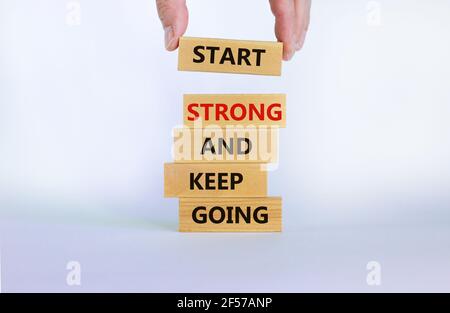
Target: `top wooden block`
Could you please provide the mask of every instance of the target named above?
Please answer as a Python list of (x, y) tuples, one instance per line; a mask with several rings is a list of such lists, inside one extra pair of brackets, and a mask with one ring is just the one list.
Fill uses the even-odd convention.
[(282, 43), (277, 42), (259, 41), (232, 40), (204, 38), (181, 37), (179, 41), (178, 70), (186, 71), (217, 72), (281, 76), (282, 53), (283, 47)]

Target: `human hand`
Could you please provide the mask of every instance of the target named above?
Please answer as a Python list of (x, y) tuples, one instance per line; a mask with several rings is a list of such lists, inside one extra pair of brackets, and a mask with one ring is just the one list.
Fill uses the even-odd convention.
[(311, 0), (269, 0), (272, 12), (275, 17), (275, 34), (279, 42), (283, 42), (283, 60), (290, 60), (296, 52), (300, 50), (303, 46), (307, 31), (309, 26), (310, 16)]
[[(272, 11), (275, 17), (275, 34), (278, 40), (283, 43), (283, 60), (290, 60), (294, 54), (302, 48), (308, 28), (310, 17), (311, 0), (269, 0)], [(188, 23), (188, 12), (186, 4), (186, 0), (156, 0), (157, 9), (165, 32), (165, 46), (167, 50), (172, 51), (178, 47), (179, 38), (185, 33)]]

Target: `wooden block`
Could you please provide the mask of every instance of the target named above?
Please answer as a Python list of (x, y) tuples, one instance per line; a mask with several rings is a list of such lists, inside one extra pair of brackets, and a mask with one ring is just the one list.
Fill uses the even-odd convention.
[(278, 159), (278, 128), (268, 128), (264, 127), (260, 128), (214, 128), (194, 129), (185, 127), (174, 129), (173, 159), (177, 162), (240, 162), (277, 163)]
[(183, 98), (184, 106), (184, 112), (183, 123), (187, 126), (197, 128), (201, 128), (207, 126), (246, 126), (250, 125), (257, 126), (261, 125), (282, 127), (286, 126), (286, 94), (185, 94)]
[(282, 229), (282, 217), (281, 210), (282, 202), (280, 197), (264, 197), (262, 198), (180, 198), (179, 203), (179, 231), (184, 232), (280, 232)]
[(250, 164), (228, 163), (166, 163), (164, 166), (164, 197), (257, 197), (266, 196), (267, 192), (267, 172), (263, 170), (262, 165), (257, 163)]
[(233, 40), (205, 38), (181, 37), (179, 41), (178, 64), (178, 70), (183, 71), (217, 72), (228, 73), (254, 74), (280, 76), (281, 74), (282, 54), (283, 46), (281, 42), (259, 41)]

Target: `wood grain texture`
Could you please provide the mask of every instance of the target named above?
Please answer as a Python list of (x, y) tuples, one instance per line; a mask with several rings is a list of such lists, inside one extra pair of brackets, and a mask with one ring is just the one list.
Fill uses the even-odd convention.
[(231, 126), (262, 126), (271, 126), (286, 127), (286, 94), (185, 94), (183, 97), (183, 122), (185, 126), (198, 128), (202, 128), (208, 126), (216, 126), (220, 127)]
[[(259, 197), (267, 195), (267, 172), (263, 170), (263, 164), (255, 163), (250, 164), (228, 163), (166, 163), (164, 166), (164, 197)], [(193, 183), (193, 178), (202, 188), (201, 190), (197, 184)]]
[(263, 197), (261, 198), (180, 198), (179, 203), (179, 232), (280, 232), (282, 229), (282, 201), (280, 197)]
[(281, 76), (282, 56), (283, 45), (279, 42), (261, 41), (235, 40), (205, 38), (181, 37), (179, 41), (178, 64), (178, 70), (183, 71), (217, 72)]
[(173, 157), (175, 162), (182, 162), (186, 163), (199, 162), (213, 162), (222, 163), (226, 162), (251, 163), (278, 163), (278, 145), (279, 141), (278, 134), (278, 128), (242, 128), (238, 129), (234, 128), (216, 128), (194, 129), (186, 128), (177, 128), (173, 130), (174, 143), (173, 148)]

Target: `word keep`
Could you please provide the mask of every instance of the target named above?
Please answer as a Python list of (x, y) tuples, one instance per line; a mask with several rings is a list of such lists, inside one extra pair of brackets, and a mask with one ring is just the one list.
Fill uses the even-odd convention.
[(190, 189), (193, 190), (197, 189), (200, 190), (235, 190), (236, 185), (243, 182), (243, 175), (240, 173), (230, 173), (220, 172), (216, 173), (190, 173)]

